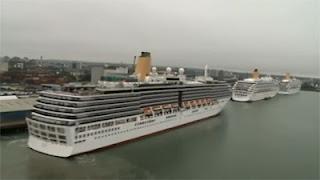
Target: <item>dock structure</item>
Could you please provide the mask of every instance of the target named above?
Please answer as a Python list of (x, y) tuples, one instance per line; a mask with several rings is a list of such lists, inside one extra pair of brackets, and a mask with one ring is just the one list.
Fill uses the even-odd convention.
[(25, 118), (30, 115), (37, 98), (33, 97), (29, 97), (27, 98), (23, 98), (17, 99), (19, 98), (0, 99), (0, 129), (7, 129), (12, 128), (25, 127), (26, 123)]

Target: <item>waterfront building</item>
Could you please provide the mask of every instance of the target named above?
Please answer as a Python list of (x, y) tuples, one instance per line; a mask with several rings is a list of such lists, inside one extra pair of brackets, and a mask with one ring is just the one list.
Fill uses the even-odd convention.
[(109, 81), (121, 81), (127, 79), (128, 79), (128, 75), (129, 69), (128, 71), (128, 66), (124, 65), (105, 65), (104, 72), (102, 79), (102, 80)]
[(9, 95), (11, 96), (0, 96), (0, 129), (6, 129), (26, 126), (26, 122), (25, 120), (27, 116), (31, 115), (31, 112), (33, 108), (33, 106), (36, 102), (36, 97), (18, 98), (18, 97), (14, 95)]
[(95, 84), (96, 83), (100, 80), (104, 73), (104, 67), (98, 66), (96, 67), (92, 67), (91, 70), (91, 83)]
[(8, 68), (9, 68), (8, 62), (1, 62), (0, 60), (0, 74), (6, 72), (8, 72)]

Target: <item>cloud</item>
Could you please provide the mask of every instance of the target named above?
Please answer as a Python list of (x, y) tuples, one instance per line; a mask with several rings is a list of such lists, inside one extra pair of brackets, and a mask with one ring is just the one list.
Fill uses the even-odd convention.
[(316, 0), (220, 0), (163, 0), (159, 1), (141, 0), (79, 0), (75, 1), (67, 0), (2, 0), (1, 33), (2, 31), (1, 50), (2, 55), (16, 56), (41, 57), (59, 59), (76, 59), (94, 61), (131, 62), (133, 56), (142, 51), (152, 51), (153, 64), (164, 65), (202, 67), (205, 63), (214, 68), (245, 70), (251, 70), (254, 66), (268, 72), (278, 72), (289, 71), (293, 74), (319, 76), (319, 14), (320, 10)]

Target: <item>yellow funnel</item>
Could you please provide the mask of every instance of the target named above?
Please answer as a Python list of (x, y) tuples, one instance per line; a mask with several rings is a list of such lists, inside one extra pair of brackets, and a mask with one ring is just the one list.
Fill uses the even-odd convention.
[(291, 79), (290, 73), (287, 72), (285, 75), (285, 79), (288, 79), (286, 80)]
[(137, 75), (139, 81), (144, 81), (146, 76), (149, 75), (151, 67), (151, 54), (148, 52), (141, 52), (141, 55), (140, 55), (136, 64), (135, 70), (135, 74)]
[(257, 68), (253, 70), (255, 71), (252, 72), (252, 78), (255, 79), (259, 79), (260, 74), (259, 73), (258, 69)]

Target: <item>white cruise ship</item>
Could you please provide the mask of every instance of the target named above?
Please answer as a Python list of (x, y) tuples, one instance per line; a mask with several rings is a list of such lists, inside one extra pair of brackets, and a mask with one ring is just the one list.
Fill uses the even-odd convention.
[(295, 78), (291, 77), (289, 73), (286, 73), (285, 78), (280, 81), (279, 86), (280, 87), (279, 94), (293, 94), (299, 92), (301, 88), (301, 81)]
[(216, 115), (222, 110), (231, 97), (231, 88), (229, 84), (221, 81), (215, 81), (206, 74), (193, 81), (186, 80), (183, 69), (181, 67), (178, 73), (171, 72), (171, 68), (167, 68), (166, 72), (160, 76), (155, 68), (150, 68), (151, 59), (150, 53), (144, 52), (139, 58), (135, 70), (135, 74), (139, 81), (135, 82), (100, 82), (96, 88), (88, 87), (79, 89), (74, 87), (67, 86), (61, 91), (48, 91), (42, 92), (34, 109), (31, 117), (27, 119), (29, 133), (28, 146), (37, 151), (54, 156), (67, 157), (77, 154), (86, 152), (144, 136), (190, 123)]
[(279, 89), (279, 82), (270, 77), (261, 77), (260, 79), (258, 69), (255, 69), (252, 74), (252, 78), (250, 78), (238, 81), (235, 83), (232, 89), (232, 100), (237, 101), (254, 101), (271, 98), (275, 96), (278, 93)]

